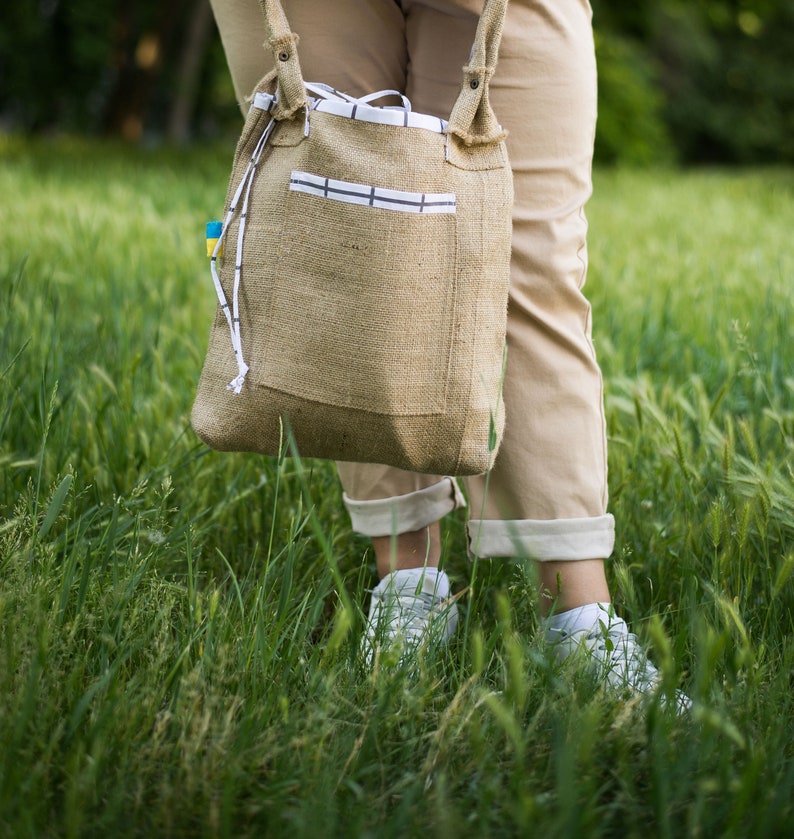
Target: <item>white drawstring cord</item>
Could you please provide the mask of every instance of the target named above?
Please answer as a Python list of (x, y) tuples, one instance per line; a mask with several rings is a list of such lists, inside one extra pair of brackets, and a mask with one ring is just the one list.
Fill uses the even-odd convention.
[(410, 111), (412, 110), (411, 103), (408, 97), (396, 90), (391, 89), (378, 91), (361, 97), (354, 97), (322, 83), (307, 83), (304, 84), (307, 90), (323, 99), (334, 101), (345, 102), (355, 105), (366, 105), (373, 107), (371, 103), (385, 97), (392, 96), (400, 98), (403, 106), (378, 106), (384, 109)]
[[(231, 390), (236, 394), (240, 393), (249, 368), (244, 359), (243, 355), (240, 331), (239, 302), (239, 291), (241, 276), (244, 238), (249, 197), (257, 166), (269, 138), (275, 125), (275, 119), (271, 118), (256, 146), (235, 193), (211, 257), (211, 270), (213, 281), (220, 305), (226, 317), (230, 330), (232, 345), (238, 367), (238, 375), (227, 385), (227, 389)], [(231, 311), (217, 271), (217, 257), (228, 229), (233, 219), (242, 196), (243, 203), (238, 232), (232, 303)]]

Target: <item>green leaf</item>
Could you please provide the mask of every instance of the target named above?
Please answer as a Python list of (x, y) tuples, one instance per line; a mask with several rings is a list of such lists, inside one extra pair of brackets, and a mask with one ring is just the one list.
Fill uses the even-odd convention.
[(56, 490), (51, 500), (39, 531), (39, 538), (44, 538), (50, 530), (61, 510), (73, 482), (73, 475), (67, 474), (61, 481)]

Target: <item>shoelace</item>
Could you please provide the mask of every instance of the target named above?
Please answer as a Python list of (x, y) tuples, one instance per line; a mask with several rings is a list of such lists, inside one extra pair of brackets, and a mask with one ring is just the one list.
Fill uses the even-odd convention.
[[(624, 621), (620, 620), (609, 627), (600, 624), (588, 631), (571, 632), (561, 629), (554, 633), (555, 639), (551, 643), (558, 646), (563, 655), (558, 655), (560, 659), (567, 658), (569, 654), (580, 652), (586, 655), (590, 663), (612, 689), (643, 694), (653, 694), (662, 683), (662, 676), (647, 656), (636, 634), (629, 632)], [(680, 715), (688, 712), (692, 706), (692, 701), (681, 689), (676, 689), (672, 695), (663, 699), (663, 703)]]
[(384, 592), (373, 591), (373, 595), (378, 601), (377, 611), (378, 623), (383, 622), (384, 628), (388, 633), (393, 630), (400, 631), (411, 638), (416, 638), (422, 635), (427, 627), (427, 621), (433, 614), (440, 602), (436, 595), (423, 592), (416, 593), (386, 591)]
[[(597, 641), (596, 647), (599, 652), (604, 654), (600, 663), (604, 670), (606, 680), (616, 687), (624, 688), (641, 693), (651, 693), (659, 687), (662, 677), (655, 665), (649, 660), (636, 635), (627, 631), (625, 625), (609, 629), (605, 632), (600, 627), (591, 631), (585, 638), (589, 641)], [(671, 697), (664, 699), (664, 703), (673, 709), (679, 715), (687, 713), (692, 708), (692, 701), (683, 691), (676, 689)]]
[(625, 685), (632, 687), (651, 687), (651, 685), (641, 685), (637, 683), (639, 679), (651, 682), (658, 678), (658, 672), (648, 659), (641, 647), (637, 635), (618, 628), (609, 629), (605, 632), (599, 627), (594, 629), (586, 636), (588, 641), (597, 641), (598, 650), (606, 654), (603, 658), (603, 664), (609, 673), (618, 676)]

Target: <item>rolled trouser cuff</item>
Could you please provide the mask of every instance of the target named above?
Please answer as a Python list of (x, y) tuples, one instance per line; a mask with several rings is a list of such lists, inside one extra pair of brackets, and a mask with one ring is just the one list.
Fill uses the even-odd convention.
[(449, 512), (466, 505), (465, 499), (456, 480), (450, 476), (427, 487), (402, 495), (380, 499), (357, 501), (344, 494), (344, 502), (351, 518), (353, 529), (363, 535), (373, 537), (391, 536), (416, 531), (437, 521)]
[(467, 526), (469, 554), (471, 558), (480, 557), (526, 557), (541, 561), (604, 559), (610, 556), (614, 547), (615, 534), (613, 515), (607, 514), (598, 517), (548, 520), (470, 520)]

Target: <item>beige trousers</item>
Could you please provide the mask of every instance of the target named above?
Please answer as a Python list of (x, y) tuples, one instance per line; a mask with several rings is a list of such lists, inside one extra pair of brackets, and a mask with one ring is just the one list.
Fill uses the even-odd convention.
[[(508, 357), (505, 383), (506, 427), (502, 446), (490, 475), (465, 479), (471, 515), (468, 524), (470, 553), (479, 556), (524, 556), (542, 560), (606, 559), (614, 547), (614, 521), (607, 512), (606, 451), (602, 382), (591, 339), (591, 308), (582, 293), (587, 268), (585, 204), (591, 193), (591, 165), (596, 116), (596, 73), (589, 3), (584, 0), (511, 0), (491, 92), (494, 111), (509, 134), (507, 142), (514, 174), (515, 204), (508, 328)], [(292, 28), (300, 36), (299, 53), (305, 77), (359, 96), (385, 88), (405, 91), (415, 110), (447, 118), (461, 82), (483, 0), (281, 0)], [(338, 468), (354, 528), (367, 536), (382, 536), (419, 530), (466, 502), (454, 478), (409, 473), (386, 466), (340, 463)], [(245, 98), (273, 63), (263, 47), (266, 31), (257, 0), (211, 0), (239, 101), (246, 111)]]

